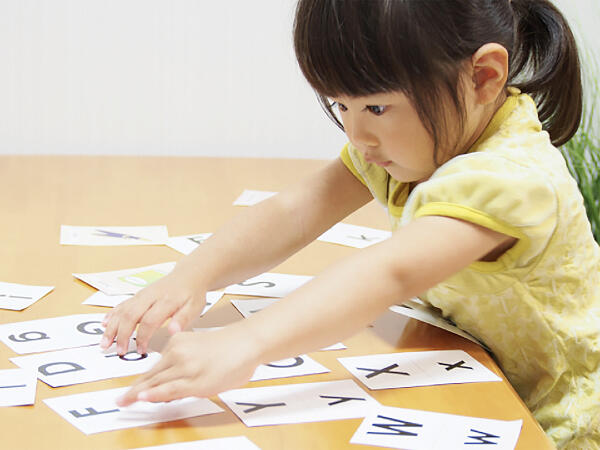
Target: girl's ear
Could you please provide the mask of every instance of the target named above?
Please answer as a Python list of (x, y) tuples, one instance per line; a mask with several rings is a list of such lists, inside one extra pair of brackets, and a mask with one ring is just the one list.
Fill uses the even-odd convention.
[(508, 77), (508, 53), (505, 47), (496, 43), (487, 43), (478, 49), (473, 55), (471, 59), (472, 67), (472, 77), (477, 103), (484, 105), (494, 102), (503, 91)]

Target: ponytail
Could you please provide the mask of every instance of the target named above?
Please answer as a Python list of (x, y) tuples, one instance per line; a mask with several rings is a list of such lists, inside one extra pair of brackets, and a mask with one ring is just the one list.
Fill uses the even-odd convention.
[(537, 104), (539, 117), (544, 129), (548, 132), (554, 145), (559, 146), (567, 142), (578, 129), (582, 114), (582, 85), (579, 59), (575, 39), (565, 19), (559, 10), (547, 0), (512, 0), (511, 4), (514, 12), (515, 22), (515, 39), (510, 64), (508, 83), (531, 95)]

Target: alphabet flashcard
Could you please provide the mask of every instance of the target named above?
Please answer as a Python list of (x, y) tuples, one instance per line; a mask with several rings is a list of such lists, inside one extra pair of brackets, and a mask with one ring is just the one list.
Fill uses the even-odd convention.
[[(124, 295), (108, 295), (101, 291), (97, 291), (85, 300), (82, 304), (109, 307), (115, 307), (124, 301), (133, 297), (133, 295), (126, 294)], [(206, 304), (201, 314), (204, 315), (210, 308), (216, 304), (219, 299), (223, 296), (224, 292), (222, 291), (210, 291), (206, 293)]]
[(233, 205), (238, 206), (250, 206), (258, 203), (277, 194), (277, 192), (257, 190), (251, 190), (245, 189), (240, 195), (233, 203)]
[(129, 428), (211, 414), (225, 411), (209, 399), (190, 397), (165, 403), (138, 402), (127, 407), (118, 407), (115, 400), (123, 395), (130, 387), (125, 387), (106, 390), (83, 393), (46, 399), (44, 401), (50, 408), (74, 426), (87, 435), (100, 432)]
[[(279, 300), (278, 298), (260, 298), (258, 299), (234, 299), (230, 300), (236, 309), (246, 318), (255, 313), (269, 306)], [(336, 350), (343, 350), (347, 348), (343, 343), (336, 343), (321, 349), (321, 351)]]
[(228, 286), (224, 289), (225, 294), (243, 295), (265, 297), (284, 297), (313, 278), (312, 276), (272, 273), (267, 272), (247, 280), (238, 284)]
[(498, 450), (513, 450), (516, 445), (522, 425), (522, 420), (506, 421), (446, 414), (417, 410), (381, 406), (377, 409), (370, 411), (351, 439), (351, 443), (409, 450), (435, 450), (458, 449), (472, 449), (474, 445), (489, 445)]
[(135, 450), (259, 450), (261, 449), (257, 446), (245, 436), (237, 436), (233, 437), (218, 438), (184, 442), (147, 447), (132, 449)]
[(33, 304), (53, 290), (54, 286), (35, 286), (4, 282), (0, 282), (0, 308), (12, 310), (22, 310)]
[(300, 355), (300, 356), (277, 361), (266, 364), (262, 364), (257, 367), (250, 381), (254, 381), (299, 376), (317, 374), (330, 372), (331, 371), (306, 355)]
[(60, 244), (65, 245), (108, 246), (139, 245), (158, 245), (165, 244), (168, 237), (168, 231), (166, 226), (79, 226), (61, 225), (60, 234)]
[(154, 265), (135, 268), (113, 271), (93, 273), (73, 274), (73, 276), (103, 292), (108, 295), (119, 295), (134, 294), (150, 284), (156, 281), (172, 271), (176, 262), (168, 262)]
[(440, 311), (417, 298), (413, 298), (400, 305), (392, 305), (389, 309), (394, 312), (432, 325), (463, 337), (489, 350), (484, 344), (468, 333), (455, 325), (448, 319), (442, 316)]
[(97, 313), (95, 314), (82, 314), (20, 322), (10, 323), (0, 325), (0, 340), (18, 354), (41, 352), (99, 344), (105, 329), (101, 324), (105, 314)]
[(374, 408), (378, 407), (379, 403), (365, 392), (353, 380), (340, 380), (324, 382), (293, 384), (231, 390), (218, 395), (222, 400), (248, 427), (346, 419), (364, 417)]
[(104, 352), (96, 345), (10, 358), (13, 363), (22, 368), (34, 370), (40, 380), (52, 387), (59, 387), (107, 379), (140, 374), (146, 372), (160, 359), (161, 355), (156, 352), (150, 352), (146, 354), (138, 354), (135, 350), (135, 342), (131, 338), (127, 354), (120, 356), (116, 353), (116, 343)]
[(376, 354), (352, 357), (338, 358), (341, 364), (368, 388), (372, 390), (446, 384), (501, 381), (503, 380), (467, 353), (461, 350), (443, 350), (435, 351), (408, 352), (385, 354)]
[(212, 233), (200, 233), (198, 234), (194, 234), (179, 236), (169, 237), (166, 243), (166, 245), (175, 250), (186, 255), (189, 254), (212, 235)]
[(35, 371), (30, 369), (12, 369), (0, 370), (0, 407), (13, 406), (32, 405), (35, 403), (35, 399), (37, 380)]
[(385, 240), (393, 234), (389, 231), (342, 223), (341, 222), (336, 224), (316, 239), (316, 240), (358, 248), (364, 248)]

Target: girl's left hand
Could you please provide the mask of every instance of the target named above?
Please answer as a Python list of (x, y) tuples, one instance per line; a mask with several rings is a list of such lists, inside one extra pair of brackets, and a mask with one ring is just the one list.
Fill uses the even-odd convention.
[(229, 331), (229, 326), (219, 330), (200, 332), (181, 332), (172, 336), (162, 355), (161, 360), (149, 371), (139, 378), (125, 394), (116, 401), (119, 406), (127, 406), (137, 401), (164, 402), (191, 396), (206, 398), (227, 390), (238, 387), (248, 382), (258, 365), (256, 347), (252, 347), (252, 340), (248, 336), (242, 337)]

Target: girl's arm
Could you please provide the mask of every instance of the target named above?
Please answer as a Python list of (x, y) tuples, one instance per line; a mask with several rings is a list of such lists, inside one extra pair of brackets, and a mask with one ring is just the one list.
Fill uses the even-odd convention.
[(419, 294), (497, 248), (511, 242), (513, 238), (467, 222), (446, 217), (430, 216), (420, 218), (395, 232), (390, 239), (360, 251), (353, 256), (334, 265), (328, 270), (283, 299), (244, 320), (236, 322), (214, 332), (204, 333), (181, 333), (172, 337), (161, 360), (153, 369), (143, 376), (121, 400), (122, 406), (138, 400), (163, 401), (189, 396), (207, 397), (242, 384), (250, 378), (257, 365), (316, 350), (355, 333), (370, 323), (391, 305)]
[(118, 354), (127, 352), (127, 343), (135, 327), (139, 324), (136, 340), (138, 351), (144, 354), (152, 334), (170, 317), (169, 332), (174, 333), (185, 328), (204, 308), (206, 291), (217, 289), (249, 278), (275, 266), (312, 241), (334, 224), (372, 199), (370, 192), (351, 173), (338, 158), (337, 159), (296, 186), (243, 211), (223, 226), (210, 238), (189, 255), (181, 259), (171, 273), (138, 293), (135, 297), (113, 309), (104, 319), (106, 329), (101, 346), (107, 348), (116, 337)]

